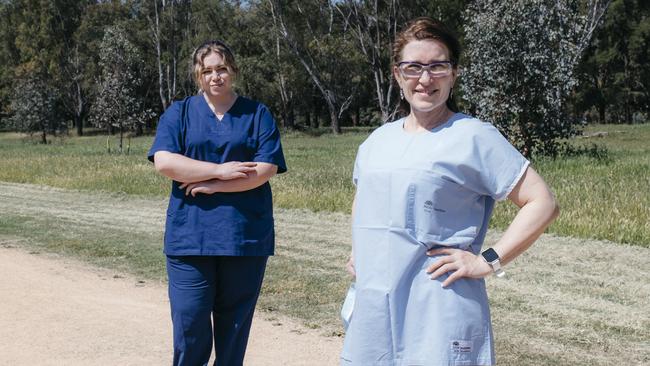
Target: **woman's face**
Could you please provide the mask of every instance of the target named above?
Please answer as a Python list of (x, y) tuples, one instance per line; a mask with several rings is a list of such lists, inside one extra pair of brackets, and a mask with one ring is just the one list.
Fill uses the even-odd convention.
[[(457, 74), (456, 68), (449, 67), (449, 72), (435, 72), (438, 76), (433, 76), (433, 71), (424, 70), (419, 76), (407, 75), (396, 65), (393, 70), (394, 76), (403, 92), (405, 98), (409, 103), (412, 110), (416, 110), (422, 112), (429, 112), (441, 107), (446, 108), (445, 104), (448, 98), (455, 81)], [(450, 61), (449, 55), (449, 51), (443, 43), (436, 40), (429, 39), (425, 40), (415, 40), (408, 42), (401, 52), (401, 61), (411, 61), (424, 65), (428, 65), (440, 61)]]
[(208, 97), (217, 97), (230, 96), (232, 89), (233, 76), (229, 72), (222, 57), (218, 53), (212, 52), (203, 58), (203, 67), (200, 74), (201, 88)]

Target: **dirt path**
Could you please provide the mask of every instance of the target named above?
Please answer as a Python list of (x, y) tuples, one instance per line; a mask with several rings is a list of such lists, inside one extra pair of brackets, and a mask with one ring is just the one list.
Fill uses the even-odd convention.
[[(22, 250), (39, 246), (20, 242), (47, 238), (29, 231), (36, 227), (46, 228), (46, 234), (64, 236), (64, 242), (84, 246), (87, 238), (117, 231), (150, 238), (140, 246), (150, 245), (149, 251), (159, 251), (166, 200), (139, 198), (125, 195), (74, 191), (41, 186), (0, 182), (0, 365), (169, 365), (170, 325), (164, 284), (137, 281), (114, 270), (102, 270), (63, 258), (42, 254), (28, 254)], [(501, 366), (616, 365), (650, 365), (650, 281), (650, 249), (600, 241), (544, 235), (533, 247), (508, 266), (506, 279), (487, 279), (497, 344), (497, 357)], [(283, 318), (277, 314), (289, 314), (280, 302), (272, 304), (273, 299), (288, 297), (292, 290), (313, 294), (322, 293), (322, 288), (302, 288), (310, 277), (293, 280), (278, 279), (286, 288), (274, 288), (276, 292), (264, 300), (272, 312), (258, 312), (245, 365), (303, 365), (318, 366), (337, 365), (342, 338), (322, 336), (332, 333), (327, 326), (338, 322), (335, 311), (339, 303), (297, 315), (304, 323)], [(278, 274), (315, 274), (317, 286), (327, 279), (341, 282), (342, 265), (349, 252), (349, 215), (277, 209), (276, 214), (277, 250), (273, 265), (291, 264), (275, 268)], [(499, 233), (488, 235), (487, 244), (493, 243)], [(302, 310), (300, 302), (291, 302), (292, 307)], [(307, 328), (313, 324), (323, 327), (317, 330)], [(67, 229), (54, 232), (52, 226)], [(104, 257), (115, 258), (111, 251)]]
[[(0, 365), (37, 365), (41, 366), (54, 365), (170, 365), (171, 334), (168, 303), (165, 286), (160, 283), (142, 283), (128, 276), (117, 275), (112, 271), (98, 269), (64, 258), (40, 254), (31, 254), (10, 245), (0, 246), (0, 341)], [(342, 339), (322, 336), (287, 319), (266, 320), (263, 313), (258, 312), (254, 322), (245, 365), (336, 365)]]

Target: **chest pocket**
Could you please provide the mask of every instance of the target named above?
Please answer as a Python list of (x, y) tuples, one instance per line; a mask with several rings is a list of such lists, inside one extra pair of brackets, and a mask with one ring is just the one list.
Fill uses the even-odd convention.
[(422, 171), (415, 174), (413, 181), (409, 184), (407, 194), (406, 225), (411, 235), (428, 248), (439, 245), (465, 248), (470, 245), (476, 237), (483, 220), (483, 210), (479, 202), (480, 196), (456, 183), (445, 179), (431, 172)]

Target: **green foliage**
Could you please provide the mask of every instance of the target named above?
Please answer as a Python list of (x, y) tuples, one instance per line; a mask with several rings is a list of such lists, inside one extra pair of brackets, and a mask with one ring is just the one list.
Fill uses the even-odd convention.
[[(265, 1), (169, 0), (81, 1), (7, 0), (0, 3), (0, 124), (6, 127), (15, 83), (23, 76), (36, 71), (46, 76), (44, 80), (57, 92), (57, 109), (60, 119), (72, 122), (80, 136), (102, 87), (101, 46), (106, 29), (116, 26), (128, 29), (128, 38), (140, 56), (137, 74), (141, 81), (135, 89), (143, 110), (162, 112), (172, 101), (195, 93), (196, 89), (189, 71), (189, 59), (196, 46), (208, 39), (221, 39), (232, 47), (242, 72), (235, 84), (238, 92), (263, 102), (270, 107), (280, 124), (290, 129), (318, 128), (330, 125), (336, 131), (339, 127), (377, 125), (394, 117), (397, 96), (389, 62), (394, 35), (409, 20), (417, 16), (429, 16), (443, 21), (459, 35), (464, 46), (472, 42), (464, 42), (465, 27), (471, 27), (475, 19), (461, 17), (467, 3), (476, 10), (481, 2), (441, 0), (337, 1)], [(603, 28), (598, 34), (580, 68), (581, 87), (573, 88), (575, 76), (566, 60), (575, 55), (570, 44), (555, 41), (575, 39), (574, 30), (584, 22), (579, 18), (563, 18), (558, 15), (566, 8), (583, 12), (595, 1), (566, 0), (554, 2), (520, 0), (516, 2), (494, 2), (490, 12), (504, 11), (517, 14), (494, 24), (510, 24), (499, 32), (533, 40), (539, 50), (548, 45), (548, 54), (525, 59), (525, 65), (506, 78), (491, 78), (498, 84), (497, 103), (515, 106), (526, 103), (526, 110), (516, 107), (503, 111), (503, 118), (512, 120), (516, 131), (505, 131), (525, 145), (537, 144), (552, 153), (554, 148), (536, 142), (536, 138), (551, 139), (569, 132), (573, 120), (593, 120), (596, 114), (601, 121), (644, 121), (648, 115), (650, 67), (648, 62), (649, 6), (641, 0), (613, 0)], [(460, 106), (479, 111), (474, 93), (483, 91), (472, 87), (464, 102), (464, 89), (454, 91)], [(550, 126), (543, 134), (528, 134), (530, 121), (541, 119), (542, 114)], [(498, 47), (470, 47), (487, 59)], [(156, 121), (150, 119), (140, 128), (153, 131)], [(521, 61), (519, 53), (514, 52), (508, 65)], [(528, 54), (535, 48), (521, 42), (522, 50)], [(541, 88), (529, 89), (531, 83), (551, 83)], [(563, 99), (560, 115), (552, 101)], [(475, 64), (470, 62), (467, 70), (471, 73)], [(522, 28), (532, 22), (537, 28)], [(556, 77), (561, 69), (568, 75)], [(280, 14), (286, 29), (278, 22)]]
[(128, 39), (125, 30), (117, 25), (106, 29), (101, 46), (100, 63), (101, 71), (100, 88), (91, 111), (91, 121), (96, 127), (109, 129), (114, 128), (120, 130), (120, 140), (119, 149), (121, 152), (123, 147), (122, 138), (123, 132), (140, 128), (149, 117), (150, 112), (145, 110), (137, 92), (142, 80), (138, 74), (138, 67), (141, 57), (138, 51)]
[(47, 135), (51, 135), (66, 129), (65, 125), (56, 112), (56, 91), (51, 88), (44, 80), (42, 76), (35, 73), (34, 74), (25, 76), (16, 84), (12, 98), (11, 108), (13, 115), (10, 120), (11, 125), (14, 130), (30, 134), (39, 133), (41, 137), (41, 143), (47, 144)]
[(580, 67), (580, 86), (575, 97), (575, 108), (583, 113), (588, 120), (603, 123), (633, 123), (646, 122), (650, 113), (650, 31), (650, 3), (642, 0), (613, 0), (604, 18), (603, 24), (585, 55)]
[(464, 69), (462, 86), (465, 98), (476, 115), (497, 125), (519, 150), (529, 157), (535, 154), (556, 155), (559, 141), (575, 134), (575, 122), (566, 112), (566, 101), (577, 82), (574, 71), (587, 40), (590, 25), (587, 18), (579, 13), (577, 1), (565, 0), (550, 3), (543, 0), (521, 0), (506, 2), (495, 0), (484, 0), (471, 3), (465, 14), (465, 39), (469, 63)]

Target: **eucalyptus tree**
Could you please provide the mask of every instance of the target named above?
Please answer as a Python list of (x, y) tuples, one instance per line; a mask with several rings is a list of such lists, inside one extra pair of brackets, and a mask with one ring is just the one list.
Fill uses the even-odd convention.
[(462, 87), (465, 97), (474, 113), (483, 119), (495, 123), (522, 153), (527, 156), (535, 154), (555, 154), (560, 140), (571, 136), (575, 131), (576, 121), (569, 117), (566, 108), (566, 100), (576, 85), (575, 69), (597, 26), (609, 2), (596, 0), (559, 0), (551, 2), (544, 0), (515, 0), (507, 2), (496, 0), (477, 0), (469, 5), (465, 14), (465, 45), (469, 62), (462, 72)]
[(276, 32), (280, 35), (286, 48), (300, 63), (309, 76), (309, 78), (321, 95), (328, 109), (332, 131), (337, 134), (341, 132), (339, 120), (351, 104), (361, 79), (358, 66), (361, 62), (361, 57), (344, 26), (338, 18), (336, 7), (333, 1), (321, 1), (317, 0), (303, 1), (285, 1), (269, 0)]
[(36, 134), (40, 134), (40, 142), (44, 144), (48, 144), (47, 135), (54, 135), (58, 132), (63, 132), (66, 128), (65, 124), (57, 110), (57, 94), (56, 89), (52, 88), (46, 81), (43, 75), (39, 75), (37, 70), (32, 73), (24, 73), (21, 77), (17, 79), (14, 87), (14, 91), (11, 103), (12, 116), (9, 120), (13, 130), (31, 135)]
[(59, 68), (53, 81), (60, 93), (62, 106), (66, 113), (72, 120), (78, 135), (83, 135), (84, 121), (89, 109), (88, 99), (91, 94), (89, 84), (84, 82), (84, 66), (77, 35), (77, 31), (81, 23), (83, 14), (87, 8), (96, 2), (91, 0), (82, 1), (74, 0), (60, 0), (55, 2), (54, 13), (55, 21), (53, 30), (60, 42), (61, 51), (59, 61)]
[(581, 86), (576, 95), (576, 110), (591, 115), (593, 110), (597, 120), (602, 123), (613, 122), (618, 123), (625, 122), (629, 123), (650, 115), (650, 57), (648, 49), (650, 48), (650, 2), (639, 0), (613, 0), (604, 17), (602, 27), (597, 33), (580, 66)]
[(349, 24), (348, 31), (354, 36), (363, 55), (374, 83), (375, 95), (383, 124), (392, 120), (398, 109), (398, 100), (394, 91), (395, 84), (392, 80), (391, 63), (391, 47), (401, 24), (398, 9), (400, 4), (400, 0), (378, 1), (364, 1), (349, 0), (336, 3), (336, 8), (345, 21)]
[(355, 40), (365, 62), (365, 67), (374, 87), (374, 92), (382, 123), (392, 120), (398, 111), (399, 101), (397, 97), (396, 86), (392, 76), (391, 60), (392, 56), (392, 46), (398, 32), (409, 20), (421, 16), (428, 16), (443, 22), (455, 30), (459, 26), (458, 22), (465, 1), (431, 0), (420, 1), (416, 0), (346, 0), (335, 2), (336, 8), (346, 26), (346, 30), (350, 33)]
[(0, 129), (5, 129), (11, 127), (8, 122), (7, 118), (10, 114), (14, 80), (15, 75), (14, 70), (18, 63), (20, 55), (14, 41), (16, 37), (17, 27), (16, 10), (16, 6), (9, 2), (5, 3), (1, 1), (0, 6), (0, 66), (0, 97)]
[(138, 92), (142, 80), (138, 72), (141, 60), (141, 55), (128, 38), (126, 31), (120, 25), (107, 27), (101, 44), (100, 61), (99, 65), (102, 72), (98, 81), (99, 89), (91, 110), (91, 121), (97, 128), (106, 128), (109, 133), (115, 128), (119, 130), (119, 151), (123, 152), (123, 138), (125, 132), (135, 130), (141, 127), (150, 116), (150, 111), (146, 110), (142, 99)]
[[(41, 133), (43, 143), (48, 142), (45, 135), (66, 129), (64, 112), (60, 108), (63, 97), (61, 90), (66, 79), (62, 69), (66, 55), (66, 39), (71, 37), (75, 24), (73, 16), (62, 16), (62, 10), (79, 3), (65, 0), (53, 1), (25, 0), (15, 0), (2, 4), (2, 15), (9, 23), (11, 30), (3, 26), (3, 55), (7, 62), (2, 77), (12, 85), (11, 93), (8, 97), (11, 101), (8, 113), (13, 114), (12, 124), (18, 131), (30, 133), (35, 132)], [(31, 107), (35, 108), (32, 117), (29, 111)]]
[(191, 11), (192, 0), (152, 0), (143, 2), (143, 15), (147, 20), (148, 35), (152, 47), (155, 51), (155, 61), (157, 72), (158, 93), (163, 111), (180, 92), (179, 77), (186, 77), (185, 70), (186, 63), (183, 57), (183, 47), (184, 33), (188, 26), (188, 15)]
[(642, 112), (639, 118), (633, 118), (627, 121), (640, 122), (646, 122), (650, 120), (650, 10), (650, 4), (644, 2), (644, 16), (639, 20), (630, 37), (630, 59), (632, 60), (634, 79), (635, 110)]

